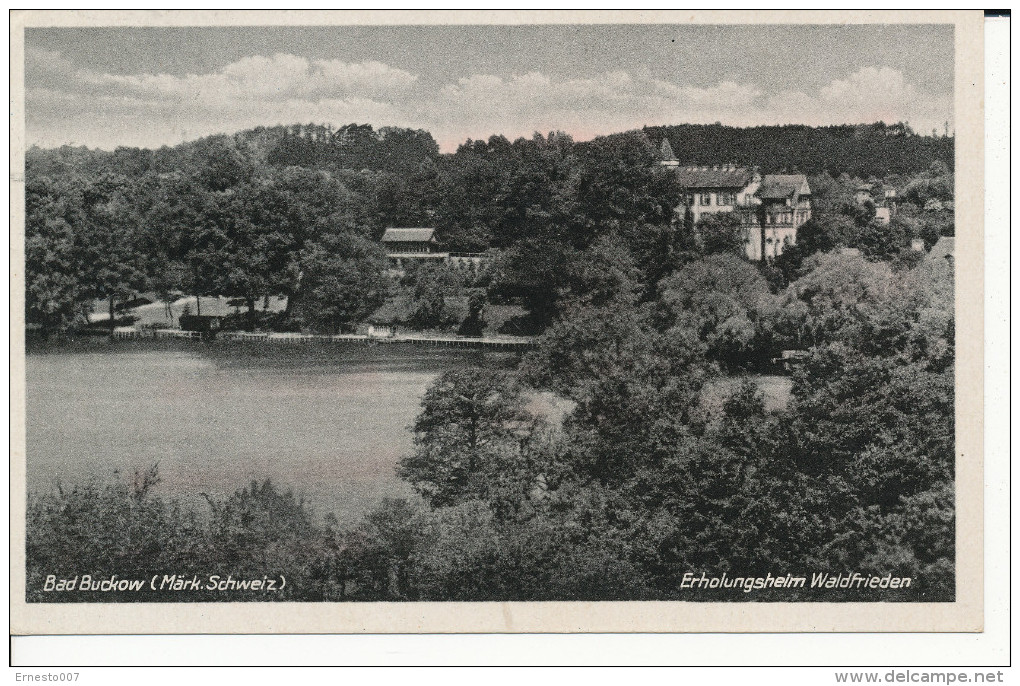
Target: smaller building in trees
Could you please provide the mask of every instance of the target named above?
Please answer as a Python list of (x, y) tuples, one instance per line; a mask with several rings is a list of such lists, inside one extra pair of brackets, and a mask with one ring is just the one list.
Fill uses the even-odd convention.
[(440, 251), (434, 228), (386, 228), (381, 240), (392, 266), (400, 270), (408, 260), (449, 259), (449, 253)]

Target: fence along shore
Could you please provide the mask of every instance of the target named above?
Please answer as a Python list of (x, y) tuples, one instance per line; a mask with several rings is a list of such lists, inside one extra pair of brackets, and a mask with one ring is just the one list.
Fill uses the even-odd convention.
[[(425, 336), (354, 334), (321, 335), (279, 332), (253, 332), (221, 331), (216, 334), (216, 339), (221, 340), (241, 342), (264, 342), (278, 344), (337, 343), (349, 342), (373, 345), (380, 344), (408, 343), (423, 346), (501, 349), (505, 350), (533, 348), (536, 344), (535, 337), (471, 337), (449, 336), (431, 337)], [(112, 333), (112, 337), (125, 339), (140, 338), (179, 338), (195, 340), (202, 340), (207, 337), (201, 332), (176, 329), (137, 329), (130, 327), (117, 327)]]

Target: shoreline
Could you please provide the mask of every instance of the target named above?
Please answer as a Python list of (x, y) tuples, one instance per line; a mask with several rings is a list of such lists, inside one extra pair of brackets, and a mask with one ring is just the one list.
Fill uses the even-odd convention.
[(346, 356), (355, 351), (357, 357), (382, 358), (445, 354), (518, 355), (534, 347), (535, 341), (516, 341), (505, 339), (460, 339), (452, 337), (401, 337), (379, 340), (353, 336), (346, 337), (281, 335), (271, 337), (264, 334), (208, 339), (177, 337), (154, 337), (150, 336), (122, 337), (103, 335), (62, 335), (44, 339), (40, 337), (26, 337), (24, 351), (26, 355), (123, 352), (128, 350), (182, 352), (243, 352), (247, 356), (265, 356), (278, 352), (286, 356), (308, 354), (315, 356), (332, 351), (343, 351)]

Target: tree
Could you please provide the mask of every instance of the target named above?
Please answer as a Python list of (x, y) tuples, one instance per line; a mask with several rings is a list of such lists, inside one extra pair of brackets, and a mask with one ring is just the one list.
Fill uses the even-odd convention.
[(851, 245), (860, 249), (865, 256), (884, 260), (891, 260), (897, 257), (903, 249), (909, 246), (912, 236), (911, 227), (898, 218), (894, 218), (890, 223), (886, 224), (873, 220), (857, 228), (855, 239)]
[(405, 173), (413, 171), (423, 161), (427, 159), (436, 159), (439, 155), (439, 146), (428, 131), (393, 127), (383, 127), (378, 132), (379, 141), (377, 145), (380, 162), (382, 167), (390, 171)]
[(481, 337), (484, 331), (485, 323), (483, 314), (486, 304), (486, 296), (484, 290), (479, 288), (471, 288), (468, 298), (468, 315), (461, 324), (458, 330), (459, 335), (475, 337)]
[(643, 133), (635, 131), (596, 138), (589, 142), (576, 145), (576, 179), (573, 183), (574, 207), (567, 227), (573, 244), (582, 248), (599, 236), (614, 233), (626, 233), (633, 226), (670, 224), (680, 203), (681, 190), (670, 172), (657, 164), (658, 149)]
[(561, 309), (566, 302), (601, 307), (614, 303), (636, 305), (641, 286), (641, 275), (621, 238), (616, 235), (606, 235), (597, 239), (584, 251), (569, 255), (560, 286), (557, 308)]
[(640, 299), (644, 301), (653, 300), (657, 296), (659, 282), (695, 252), (692, 238), (693, 231), (689, 236), (680, 222), (676, 224), (634, 225), (622, 236), (638, 272), (637, 280), (641, 287)]
[(735, 212), (728, 212), (724, 213), (707, 213), (700, 219), (695, 228), (701, 239), (704, 253), (709, 254), (719, 253), (743, 255), (745, 250), (743, 222), (739, 213)]
[(139, 218), (131, 198), (134, 190), (129, 180), (120, 175), (106, 174), (86, 185), (83, 192), (84, 217), (80, 229), (75, 232), (76, 246), (82, 268), (82, 284), (84, 293), (90, 297), (109, 300), (109, 324), (111, 331), (116, 325), (116, 301), (126, 299), (146, 286), (146, 255), (139, 248)]
[(525, 491), (535, 475), (530, 473), (526, 458), (529, 440), (535, 433), (537, 420), (525, 408), (524, 389), (514, 376), (506, 372), (484, 368), (471, 368), (446, 372), (428, 389), (422, 402), (422, 411), (414, 423), (416, 451), (402, 459), (398, 471), (433, 507), (453, 505), (474, 498), (484, 498), (506, 481), (518, 484)]
[(923, 209), (932, 201), (946, 202), (954, 199), (954, 177), (948, 165), (940, 160), (934, 160), (925, 172), (908, 184), (903, 193), (904, 199)]
[(408, 276), (413, 283), (410, 322), (415, 328), (426, 329), (439, 327), (447, 322), (445, 297), (458, 295), (463, 286), (462, 279), (457, 272), (444, 262), (427, 261), (417, 265)]
[(845, 340), (850, 336), (860, 338), (860, 325), (868, 308), (887, 300), (897, 287), (892, 272), (888, 264), (869, 262), (860, 255), (834, 252), (814, 255), (805, 262), (806, 274), (791, 285), (784, 297), (783, 314), (788, 335), (803, 348), (834, 340), (837, 336)]
[(575, 401), (575, 407), (566, 420), (574, 470), (602, 483), (617, 483), (630, 477), (640, 466), (660, 462), (665, 448), (688, 432), (698, 411), (698, 395), (709, 373), (700, 342), (689, 330), (657, 331), (647, 308), (616, 300), (601, 306), (568, 303), (564, 313), (543, 336), (537, 349), (526, 357), (524, 366), (529, 382)]
[(213, 286), (217, 281), (217, 274), (211, 272), (220, 261), (206, 253), (216, 251), (206, 232), (206, 222), (211, 214), (210, 207), (216, 197), (198, 183), (189, 169), (178, 169), (171, 172), (147, 175), (141, 181), (138, 197), (139, 211), (143, 219), (139, 237), (140, 248), (148, 258), (149, 287), (166, 303), (167, 320), (172, 320), (171, 301), (179, 294), (204, 295), (214, 292)]
[(301, 261), (303, 275), (301, 296), (297, 306), (304, 320), (317, 329), (338, 333), (346, 329), (353, 323), (363, 319), (383, 303), (390, 287), (386, 273), (387, 265), (385, 255), (376, 243), (348, 234), (324, 235), (307, 245), (302, 252)]
[(30, 222), (26, 222), (25, 253), (26, 257), (25, 288), (25, 324), (38, 326), (46, 333), (66, 328), (81, 315), (83, 300), (75, 256), (73, 231), (64, 219), (46, 219), (41, 225)]
[(80, 227), (85, 223), (80, 188), (70, 183), (56, 183), (46, 176), (31, 176), (26, 185), (25, 248), (25, 324), (39, 327), (46, 333), (66, 328), (82, 315), (87, 297), (82, 281), (84, 267), (77, 245), (75, 226)]
[(534, 330), (541, 331), (554, 319), (556, 312), (556, 303), (566, 275), (566, 266), (575, 251), (559, 242), (548, 240), (529, 240), (519, 242), (509, 249), (498, 254), (490, 267), (490, 283), (488, 289), (489, 301), (496, 302), (506, 300), (519, 299), (532, 317)]
[(214, 192), (222, 192), (239, 186), (250, 181), (255, 171), (255, 165), (246, 150), (239, 146), (233, 138), (223, 135), (215, 135), (194, 142), (186, 146), (192, 167), (196, 169), (199, 182), (207, 189)]
[(660, 329), (689, 329), (706, 345), (709, 358), (731, 367), (764, 362), (776, 354), (776, 339), (772, 324), (777, 312), (776, 299), (770, 292), (766, 281), (755, 267), (744, 259), (733, 254), (720, 253), (689, 263), (661, 282), (658, 312)]

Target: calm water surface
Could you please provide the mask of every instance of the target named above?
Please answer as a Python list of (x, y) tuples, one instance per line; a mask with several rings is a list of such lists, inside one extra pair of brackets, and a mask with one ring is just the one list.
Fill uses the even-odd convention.
[[(304, 497), (319, 516), (331, 512), (347, 523), (358, 520), (384, 497), (415, 497), (410, 487), (395, 476), (396, 463), (413, 448), (410, 426), (420, 410), (420, 401), (429, 384), (443, 371), (485, 361), (490, 364), (508, 356), (449, 349), (423, 349), (400, 345), (303, 347), (184, 342), (104, 341), (27, 355), (27, 483), (29, 491), (46, 492), (56, 487), (129, 478), (134, 470), (144, 471), (157, 462), (163, 481), (157, 490), (203, 512), (208, 508), (201, 493), (223, 498), (253, 480), (268, 478)], [(752, 376), (765, 393), (769, 409), (784, 407), (789, 397), (788, 377)], [(552, 419), (563, 415), (570, 404), (545, 398), (536, 400)], [(737, 379), (725, 379), (710, 396), (715, 405), (736, 388)]]
[(396, 462), (413, 447), (409, 428), (420, 408), (420, 400), (429, 384), (444, 370), (471, 364), (479, 352), (398, 350), (391, 346), (375, 348), (337, 347), (308, 351), (229, 348), (192, 343), (172, 349), (152, 349), (123, 342), (88, 351), (30, 353), (27, 357), (27, 483), (30, 491), (49, 491), (57, 486), (108, 480), (158, 463), (163, 480), (158, 492), (203, 508), (202, 491), (222, 498), (255, 478), (268, 478), (304, 496), (318, 514), (332, 512), (345, 521), (356, 520), (383, 497), (412, 497), (411, 488), (395, 476)]

